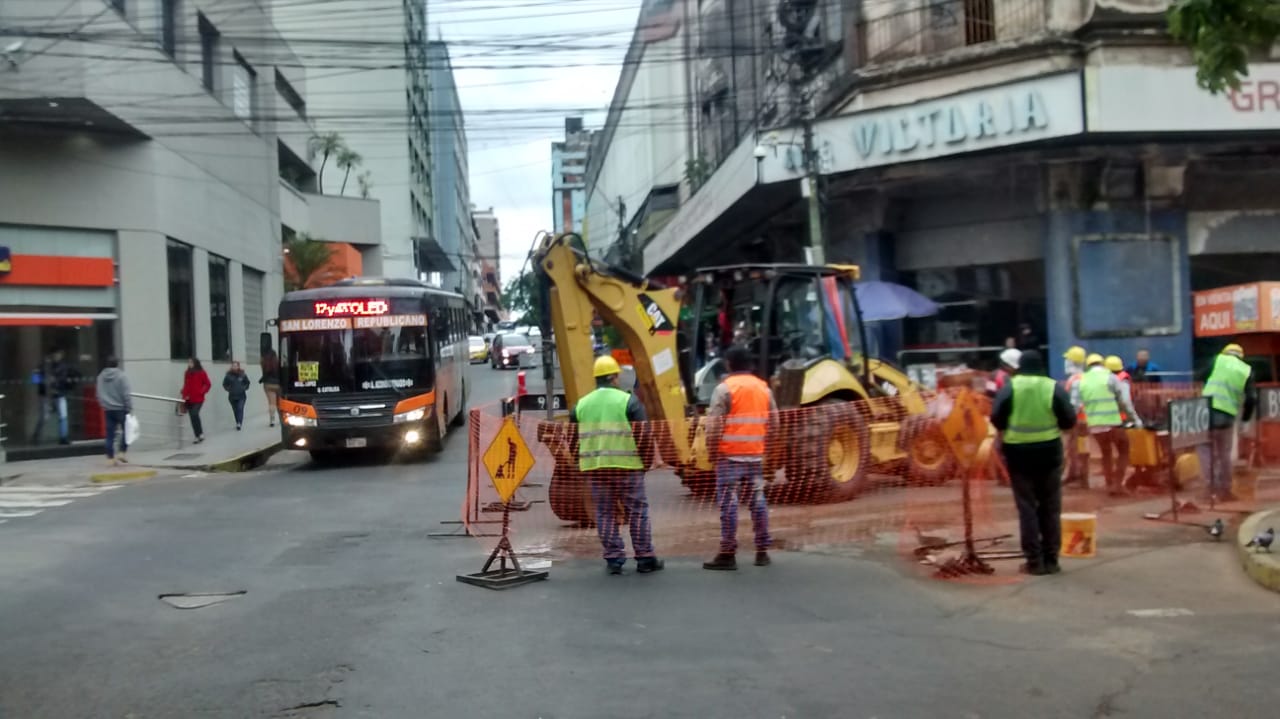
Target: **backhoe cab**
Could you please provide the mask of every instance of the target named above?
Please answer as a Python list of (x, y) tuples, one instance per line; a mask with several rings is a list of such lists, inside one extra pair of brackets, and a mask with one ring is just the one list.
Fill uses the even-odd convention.
[[(882, 361), (865, 357), (865, 336), (853, 284), (859, 273), (855, 266), (747, 265), (706, 268), (689, 277), (681, 290), (666, 288), (590, 259), (576, 234), (548, 237), (534, 255), (548, 286), (549, 317), (561, 363), (567, 402), (572, 405), (592, 389), (593, 346), (590, 327), (595, 314), (618, 331), (634, 359), (638, 391), (650, 418), (665, 428), (656, 439), (657, 453), (697, 495), (711, 491), (714, 484), (702, 417), (716, 385), (725, 374), (724, 353), (734, 343), (747, 347), (755, 359), (755, 373), (770, 383), (784, 416), (767, 462), (767, 477), (784, 468), (788, 494), (811, 502), (851, 499), (864, 487), (873, 468), (900, 474), (908, 460), (917, 479), (944, 480), (950, 471), (950, 456), (935, 423), (925, 418), (926, 404), (918, 389), (903, 372)], [(549, 498), (557, 516), (568, 521), (590, 522), (590, 499), (562, 432), (544, 432), (541, 438), (558, 458)], [(805, 407), (803, 414), (786, 411)]]

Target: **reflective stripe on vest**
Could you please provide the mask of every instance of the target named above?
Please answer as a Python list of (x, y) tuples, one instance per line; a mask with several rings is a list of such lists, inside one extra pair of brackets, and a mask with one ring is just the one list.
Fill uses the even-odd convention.
[(1048, 377), (1015, 375), (1011, 378), (1012, 396), (1012, 410), (1007, 428), (1003, 436), (1003, 443), (1012, 445), (1045, 442), (1060, 439), (1061, 434), (1053, 407), (1053, 400), (1057, 384)]
[(1119, 404), (1110, 384), (1113, 374), (1104, 367), (1097, 366), (1087, 371), (1081, 383), (1081, 396), (1085, 412), (1087, 424), (1091, 427), (1121, 426), (1122, 422)]
[(721, 452), (727, 457), (760, 457), (764, 455), (770, 408), (770, 393), (767, 383), (750, 373), (728, 375), (723, 381), (730, 394), (730, 409), (724, 420), (724, 431), (721, 441)]
[(631, 395), (619, 389), (609, 387), (597, 389), (582, 398), (574, 410), (578, 421), (579, 467), (582, 471), (605, 469), (643, 470), (643, 464), (639, 456), (630, 423), (627, 418), (627, 407)]
[(1251, 366), (1242, 360), (1232, 355), (1219, 355), (1215, 360), (1214, 367), (1202, 391), (1202, 396), (1211, 397), (1213, 409), (1226, 413), (1234, 417), (1238, 415), (1242, 407), (1245, 389), (1252, 370)]

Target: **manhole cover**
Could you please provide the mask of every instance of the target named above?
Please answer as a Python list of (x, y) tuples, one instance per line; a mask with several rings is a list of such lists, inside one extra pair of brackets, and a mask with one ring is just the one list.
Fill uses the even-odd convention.
[(165, 461), (176, 460), (194, 459), (203, 456), (199, 453), (179, 453), (164, 458)]
[(178, 609), (197, 609), (217, 604), (245, 595), (246, 591), (241, 590), (232, 592), (212, 593), (180, 593), (162, 594), (158, 596), (160, 600)]

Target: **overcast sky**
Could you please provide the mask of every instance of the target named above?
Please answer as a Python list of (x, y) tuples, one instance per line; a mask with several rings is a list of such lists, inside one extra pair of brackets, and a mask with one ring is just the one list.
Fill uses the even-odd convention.
[[(637, 19), (641, 0), (574, 0), (568, 3), (534, 0), (430, 0), (428, 13), (433, 39), (440, 34), (451, 44), (451, 55), (468, 130), (471, 202), (482, 208), (492, 206), (499, 219), (501, 238), (501, 272), (505, 282), (519, 272), (536, 232), (552, 226), (550, 144), (563, 138), (563, 116), (583, 113), (589, 130), (601, 127), (618, 78), (621, 63)], [(528, 65), (558, 65), (563, 67), (532, 67)]]

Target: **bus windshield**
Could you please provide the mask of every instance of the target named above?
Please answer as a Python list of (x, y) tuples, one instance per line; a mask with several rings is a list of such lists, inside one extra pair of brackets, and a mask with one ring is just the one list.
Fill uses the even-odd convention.
[(282, 373), (286, 391), (293, 393), (327, 393), (386, 390), (406, 394), (431, 390), (433, 382), (432, 364), (429, 360), (427, 330), (419, 325), (398, 327), (305, 331), (282, 334)]

